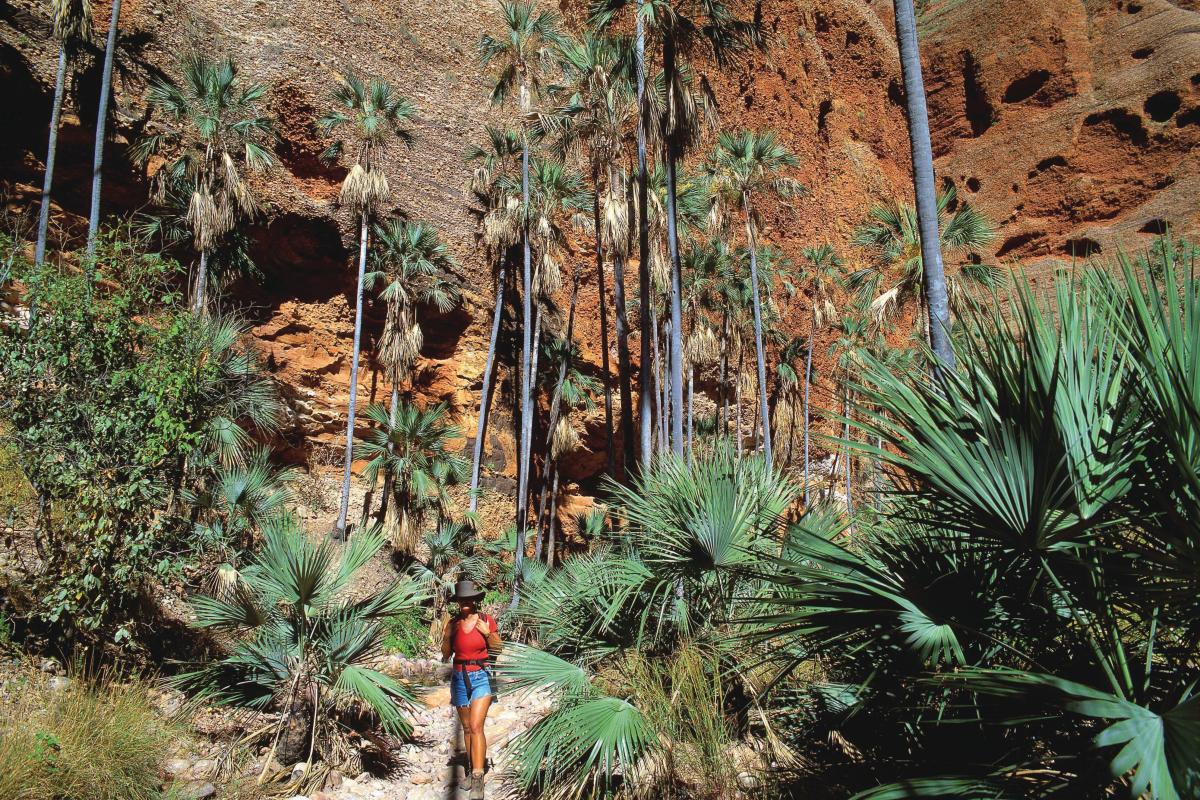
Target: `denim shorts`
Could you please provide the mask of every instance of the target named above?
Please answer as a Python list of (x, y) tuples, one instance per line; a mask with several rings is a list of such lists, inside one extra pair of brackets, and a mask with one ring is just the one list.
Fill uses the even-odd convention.
[(453, 705), (460, 708), (469, 706), (473, 701), (490, 696), (492, 692), (488, 672), (483, 669), (472, 671), (453, 671), (451, 675), (451, 701)]

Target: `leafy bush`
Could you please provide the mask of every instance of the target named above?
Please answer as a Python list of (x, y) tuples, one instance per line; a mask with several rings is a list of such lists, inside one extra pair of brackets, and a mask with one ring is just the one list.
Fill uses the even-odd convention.
[(430, 645), (430, 626), (422, 612), (416, 608), (389, 617), (384, 624), (385, 630), (382, 644), (385, 650), (411, 658), (421, 657), (425, 655)]
[(162, 797), (160, 767), (168, 746), (181, 735), (155, 714), (149, 700), (147, 686), (138, 682), (121, 682), (105, 678), (94, 681), (74, 679), (64, 688), (50, 688), (41, 675), (27, 675), (11, 679), (0, 703), (0, 800), (151, 800)]
[(134, 623), (128, 611), (149, 578), (177, 574), (183, 560), (197, 550), (183, 498), (201, 491), (220, 465), (240, 463), (248, 452), (253, 431), (273, 427), (279, 407), (273, 384), (262, 372), (255, 354), (242, 343), (242, 325), (231, 319), (194, 316), (185, 310), (177, 287), (184, 274), (178, 264), (142, 250), (140, 244), (109, 233), (100, 243), (93, 283), (83, 274), (18, 262), (14, 267), (26, 288), (25, 301), (33, 311), (27, 325), (13, 318), (0, 320), (0, 424), (22, 472), (40, 500), (34, 542), (42, 563), (30, 582), (39, 600), (35, 615), (74, 634), (128, 636)]

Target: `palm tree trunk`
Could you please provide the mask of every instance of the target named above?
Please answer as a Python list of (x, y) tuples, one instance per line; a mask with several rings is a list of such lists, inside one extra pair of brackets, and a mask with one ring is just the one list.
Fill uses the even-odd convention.
[(624, 258), (616, 255), (613, 262), (614, 278), (614, 295), (618, 365), (618, 378), (621, 408), (620, 428), (621, 432), (624, 473), (626, 477), (631, 473), (635, 459), (635, 450), (633, 428), (631, 361), (628, 339), (628, 328), (624, 274)]
[(638, 157), (638, 199), (639, 273), (640, 293), (639, 304), (641, 323), (640, 391), (639, 395), (641, 462), (643, 469), (649, 466), (653, 453), (652, 429), (653, 373), (650, 348), (651, 333), (654, 328), (650, 299), (652, 289), (649, 268), (650, 255), (648, 221), (648, 178), (646, 144), (647, 134), (647, 120), (644, 22), (641, 13), (636, 13), (636, 52), (638, 115), (637, 145)]
[[(595, 234), (595, 254), (602, 358), (601, 362), (604, 397), (606, 454), (608, 475), (612, 478), (616, 476), (613, 432), (612, 391), (609, 358), (607, 308), (604, 267), (604, 257), (600, 231), (601, 231), (599, 196), (599, 172), (598, 165), (593, 165), (592, 172), (593, 194), (593, 219)], [(576, 287), (579, 280), (576, 276)]]
[(368, 241), (368, 213), (364, 210), (361, 215), (360, 238), (360, 247), (356, 293), (356, 308), (351, 365), (350, 388), (343, 478), (339, 512), (334, 533), (336, 538), (344, 540), (347, 522), (350, 490), (358, 380), (359, 353), (361, 338), (363, 303), (363, 287)]
[(806, 508), (810, 503), (810, 495), (809, 481), (810, 473), (810, 394), (812, 367), (812, 356), (816, 326), (815, 314), (810, 323), (810, 334), (806, 356), (804, 402), (804, 423), (803, 427), (804, 457), (804, 495)]
[(482, 457), (485, 443), (493, 386), (493, 379), (506, 285), (507, 249), (502, 249), (500, 255), (496, 294), (488, 352), (482, 380), (480, 407), (476, 438), (474, 447), (469, 499), (469, 513), (475, 513), (477, 509)]
[(665, 421), (665, 417), (668, 412), (668, 407), (665, 400), (667, 389), (665, 384), (661, 353), (659, 326), (656, 314), (652, 320), (652, 337), (651, 342), (654, 353), (653, 358), (654, 385), (656, 410), (655, 418), (659, 452), (665, 452), (667, 448)]
[(737, 453), (740, 459), (743, 455), (742, 416), (742, 370), (744, 358), (743, 350), (739, 350), (738, 359), (738, 367), (737, 372), (734, 378), (735, 386), (735, 434)]
[(557, 504), (557, 497), (559, 485), (559, 471), (557, 463), (554, 468), (553, 482), (551, 491), (550, 510), (548, 524), (549, 530), (546, 562), (549, 567), (553, 568), (556, 558), (556, 540)]
[(847, 376), (844, 398), (844, 437), (846, 441), (845, 464), (846, 507), (848, 519), (852, 519), (853, 513), (852, 476), (852, 465), (851, 450), (849, 442), (850, 438), (850, 400), (851, 392), (849, 384), (849, 376)]
[(90, 208), (87, 250), (88, 257), (94, 256), (100, 216), (101, 184), (106, 124), (108, 113), (113, 63), (115, 53), (121, 5), (121, 0), (114, 0), (112, 8), (101, 81), (94, 150), (91, 204)]
[[(682, 323), (682, 283), (676, 213), (676, 166), (679, 155), (676, 137), (668, 130), (666, 149), (666, 205), (668, 250), (671, 264), (669, 358), (670, 377), (671, 441), (673, 453), (678, 457), (683, 457), (684, 445), (683, 419), (684, 415), (683, 388)], [(665, 81), (669, 98), (672, 91), (672, 83), (675, 73), (675, 39), (668, 26), (664, 34), (663, 64)]]
[(694, 463), (694, 366), (689, 364), (688, 372), (687, 401), (687, 447), (689, 464)]
[(727, 308), (722, 315), (722, 328), (719, 367), (718, 390), (721, 396), (721, 428), (722, 436), (728, 436), (728, 394), (726, 382), (727, 378), (727, 352), (729, 332), (729, 314)]
[(905, 91), (919, 229), (921, 241), (924, 287), (928, 309), (930, 346), (942, 370), (954, 370), (955, 360), (950, 341), (950, 314), (945, 277), (941, 256), (935, 180), (926, 99), (923, 81), (913, 0), (894, 0), (896, 32)]
[(743, 192), (743, 202), (746, 214), (746, 225), (750, 254), (752, 301), (754, 324), (760, 409), (759, 413), (762, 423), (762, 439), (765, 459), (768, 465), (773, 464), (771, 435), (766, 382), (766, 367), (762, 326), (762, 314), (757, 265), (757, 247), (749, 194)]
[(35, 263), (39, 266), (44, 263), (47, 241), (51, 190), (55, 164), (59, 127), (64, 94), (67, 60), (67, 45), (64, 40), (60, 45), (56, 77), (56, 81), (49, 132), (49, 137), (39, 216), (35, 257)]
[(195, 316), (203, 316), (206, 312), (206, 290), (208, 278), (207, 271), (207, 266), (208, 254), (206, 250), (202, 250), (200, 254), (199, 261), (198, 270), (194, 292), (193, 306), (192, 311)]
[[(515, 608), (519, 596), (521, 572), (525, 546), (528, 509), (527, 498), (531, 450), (533, 417), (534, 411), (532, 401), (533, 356), (532, 330), (533, 316), (531, 258), (528, 223), (529, 201), (529, 143), (527, 131), (522, 138), (522, 240), (523, 246), (522, 349), (521, 406), (521, 438), (518, 465), (518, 491), (516, 507), (516, 533), (513, 590), (511, 605)], [(528, 90), (523, 77), (522, 84), (522, 99), (528, 96)]]
[[(384, 473), (384, 480), (380, 510), (376, 520), (381, 524), (385, 521), (393, 480), (392, 472), (388, 468)], [(389, 420), (392, 431), (396, 427), (399, 398), (399, 392), (398, 381), (393, 380), (389, 411)], [(388, 449), (389, 453), (393, 452), (393, 445), (389, 442)], [(366, 519), (366, 510), (364, 502), (364, 510), (363, 519)]]

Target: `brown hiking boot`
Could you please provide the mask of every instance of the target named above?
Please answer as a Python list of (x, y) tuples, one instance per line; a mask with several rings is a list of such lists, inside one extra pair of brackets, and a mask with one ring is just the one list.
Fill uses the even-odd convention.
[(468, 800), (484, 800), (484, 774), (481, 772), (472, 772), (470, 779)]

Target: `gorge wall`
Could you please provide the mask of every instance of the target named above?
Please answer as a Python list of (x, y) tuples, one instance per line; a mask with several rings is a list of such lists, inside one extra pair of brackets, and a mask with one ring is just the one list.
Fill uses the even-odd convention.
[[(326, 107), (329, 88), (347, 70), (387, 79), (418, 106), (415, 147), (394, 152), (386, 165), (398, 213), (439, 226), (456, 256), (465, 306), (445, 316), (424, 310), (425, 347), (411, 388), (422, 401), (447, 401), (464, 430), (473, 433), (493, 294), (492, 272), (476, 242), (478, 210), (466, 188), (471, 171), (462, 155), (488, 122), (504, 123), (506, 112), (488, 105), (489, 84), (473, 59), (479, 34), (500, 27), (492, 0), (290, 0), (124, 0), (113, 125), (105, 175), (105, 213), (129, 213), (144, 206), (148, 181), (130, 162), (128, 148), (148, 124), (144, 92), (150, 75), (175, 73), (175, 57), (189, 48), (232, 55), (247, 76), (270, 84), (269, 108), (279, 121), (281, 166), (257, 186), (267, 210), (251, 230), (254, 257), (265, 277), (235, 287), (257, 338), (290, 403), (287, 447), (295, 458), (332, 462), (345, 421), (353, 321), (355, 225), (335, 203), (341, 172), (323, 164), (313, 122)], [(1018, 260), (1036, 276), (1078, 256), (1144, 247), (1163, 229), (1196, 233), (1200, 224), (1200, 1), (1185, 0), (926, 0), (920, 22), (938, 175), (997, 223), (999, 234), (986, 257), (1003, 264)], [(809, 190), (797, 200), (766, 206), (763, 237), (797, 259), (803, 246), (833, 242), (851, 266), (862, 258), (849, 245), (850, 234), (876, 202), (912, 196), (901, 84), (889, 0), (762, 0), (754, 8), (771, 36), (771, 47), (720, 71), (700, 58), (700, 69), (715, 91), (723, 127), (773, 128), (803, 162), (796, 175)], [(37, 208), (56, 55), (46, 1), (0, 0), (0, 92), (10, 119), (0, 129), (0, 182), (10, 212)], [(54, 193), (56, 230), (71, 239), (86, 216), (99, 68), (95, 47), (78, 60), (64, 118)], [(588, 368), (597, 374), (600, 359), (596, 285), (591, 255), (581, 242), (567, 267), (582, 269), (578, 334)], [(513, 388), (506, 375), (487, 452), (494, 486), (515, 472), (511, 409)], [(600, 415), (587, 417), (586, 451), (569, 460), (566, 479), (586, 487), (604, 463)], [(361, 380), (367, 401), (385, 401), (388, 389), (369, 355), (384, 320), (381, 307), (369, 305)], [(789, 325), (808, 330), (803, 296), (789, 306)], [(106, 29), (110, 6), (103, 1), (94, 9), (98, 33)], [(580, 0), (563, 0), (561, 9), (570, 21), (581, 18)], [(816, 344), (819, 361), (833, 341), (832, 332)]]

